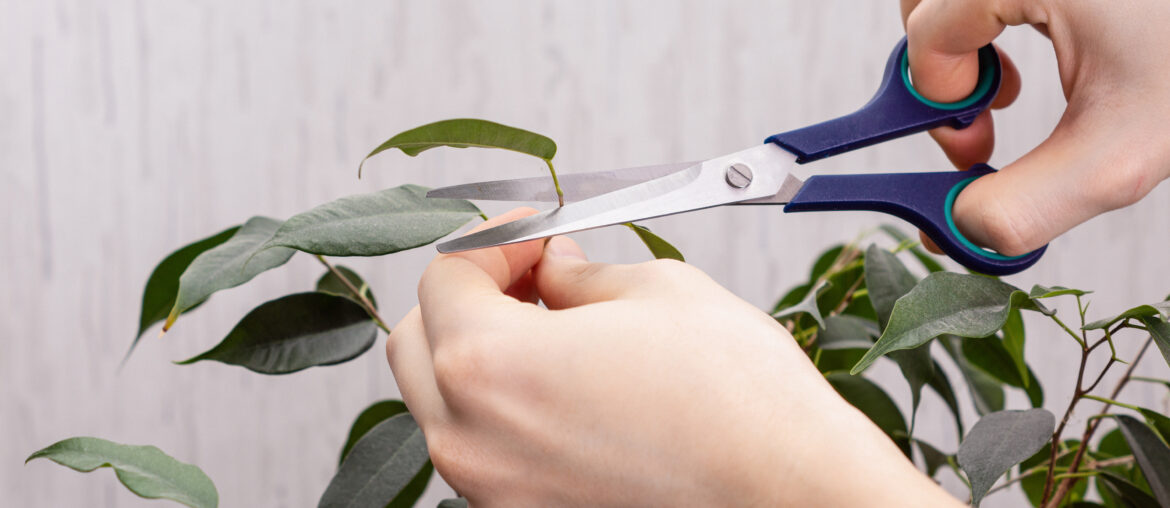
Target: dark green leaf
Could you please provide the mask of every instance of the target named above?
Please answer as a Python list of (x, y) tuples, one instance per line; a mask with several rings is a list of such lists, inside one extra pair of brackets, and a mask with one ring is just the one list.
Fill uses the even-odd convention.
[(953, 417), (955, 422), (957, 433), (957, 440), (962, 438), (963, 425), (956, 395), (952, 386), (948, 378), (936, 360), (933, 364), (933, 375), (928, 384), (945, 402)]
[(266, 248), (287, 247), (315, 254), (331, 256), (379, 256), (426, 245), (454, 231), (471, 219), (480, 215), (480, 210), (468, 201), (453, 199), (426, 199), (426, 187), (409, 184), (377, 192), (345, 197), (317, 207), (288, 219), (278, 230)]
[(377, 424), (395, 415), (408, 412), (406, 405), (400, 400), (382, 400), (371, 405), (361, 412), (353, 424), (342, 450), (338, 464), (342, 463), (356, 442), (372, 428)]
[(296, 251), (285, 248), (262, 249), (281, 225), (281, 221), (265, 217), (257, 216), (249, 219), (230, 240), (199, 255), (182, 274), (175, 303), (162, 329), (168, 330), (179, 315), (202, 303), (215, 292), (244, 284), (262, 272), (285, 264)]
[(834, 264), (841, 256), (846, 246), (838, 244), (832, 247), (822, 253), (814, 263), (810, 271), (809, 278), (810, 283), (814, 283), (820, 279)]
[(1163, 506), (1170, 506), (1170, 449), (1157, 435), (1153, 430), (1140, 421), (1127, 415), (1115, 415), (1121, 431), (1133, 452), (1134, 458), (1147, 480), (1154, 496)]
[[(1043, 392), (1037, 379), (1026, 386), (1014, 367), (1014, 361), (1002, 340), (995, 336), (977, 339), (967, 339), (962, 341), (962, 349), (963, 355), (970, 364), (1002, 383), (1025, 390), (1033, 407), (1039, 407), (1043, 405)], [(1033, 377), (1029, 369), (1029, 376)]]
[(818, 332), (816, 344), (820, 349), (827, 350), (856, 349), (867, 350), (879, 334), (876, 323), (858, 317), (845, 315), (838, 315), (825, 318), (825, 327)]
[(631, 223), (625, 223), (629, 228), (633, 230), (648, 248), (656, 259), (672, 259), (685, 262), (683, 255), (672, 245), (643, 226)]
[(176, 250), (157, 265), (148, 279), (143, 295), (139, 330), (127, 354), (134, 349), (144, 332), (156, 323), (165, 320), (174, 305), (179, 288), (180, 277), (194, 259), (204, 252), (213, 248), (227, 241), (239, 230), (239, 226), (235, 226)]
[(775, 314), (782, 310), (786, 309), (795, 305), (803, 300), (808, 294), (812, 286), (808, 284), (804, 284), (791, 289), (781, 297), (773, 307), (770, 314)]
[(855, 292), (852, 298), (846, 307), (842, 310), (841, 314), (859, 317), (875, 323), (876, 325), (877, 317), (868, 295), (868, 289), (864, 292)]
[(126, 445), (91, 437), (75, 437), (60, 441), (34, 453), (26, 459), (25, 463), (38, 458), (45, 458), (80, 472), (90, 472), (101, 467), (111, 467), (122, 484), (139, 496), (151, 499), (169, 499), (194, 508), (212, 508), (218, 506), (218, 494), (212, 481), (196, 466), (178, 461), (155, 447)]
[(318, 506), (322, 508), (345, 507), (378, 507), (385, 506), (397, 497), (429, 462), (429, 456), (423, 434), (409, 413), (402, 413), (381, 422), (364, 435), (355, 445), (344, 461), (322, 496)]
[(462, 498), (448, 498), (450, 499), (445, 499), (440, 502), (437, 508), (467, 508), (468, 506), (466, 499)]
[(1004, 339), (1003, 346), (1015, 365), (1017, 372), (1025, 388), (1030, 382), (1029, 370), (1024, 358), (1026, 337), (1022, 314), (1019, 309), (1012, 309), (1002, 329)]
[(818, 351), (817, 356), (818, 356), (816, 366), (821, 373), (840, 372), (847, 374), (848, 370), (861, 358), (865, 351), (862, 349), (841, 349), (835, 350), (823, 349)]
[[(872, 244), (866, 251), (864, 267), (865, 282), (870, 300), (877, 315), (880, 327), (884, 330), (887, 326), (896, 301), (911, 291), (917, 283), (916, 279), (895, 255)], [(892, 352), (890, 356), (898, 365), (909, 386), (912, 397), (912, 430), (916, 419), (916, 411), (920, 401), (922, 388), (934, 375), (929, 342), (913, 349)]]
[(989, 414), (977, 422), (960, 445), (957, 455), (958, 464), (967, 475), (971, 485), (973, 506), (977, 506), (996, 480), (1016, 464), (1028, 458), (1038, 450), (1050, 439), (1055, 427), (1055, 416), (1042, 408), (1020, 411), (1001, 411)]
[(1050, 313), (1048, 309), (1032, 301), (1026, 293), (1012, 286), (987, 277), (946, 272), (933, 273), (916, 286), (911, 292), (896, 302), (890, 321), (882, 336), (852, 372), (857, 373), (862, 371), (878, 358), (892, 351), (915, 348), (944, 333), (967, 337), (987, 337), (1002, 328), (1013, 307)]
[(390, 503), (386, 505), (386, 508), (411, 508), (415, 506), (418, 500), (425, 491), (434, 472), (434, 468), (432, 462), (428, 459), (425, 465), (411, 480), (394, 498)]
[[(927, 271), (932, 272), (939, 272), (945, 270), (943, 266), (938, 262), (936, 258), (917, 246), (913, 246), (909, 250), (914, 257), (920, 262)], [(899, 229), (889, 224), (883, 224), (880, 228), (888, 235), (896, 241), (900, 243), (912, 242), (913, 240)]]
[(1030, 297), (1034, 299), (1041, 299), (1067, 295), (1083, 296), (1092, 293), (1091, 291), (1085, 291), (1076, 289), (1072, 289), (1060, 286), (1047, 287), (1035, 284), (1029, 292)]
[(1170, 365), (1170, 324), (1153, 316), (1144, 316), (1139, 319), (1146, 327), (1152, 339), (1157, 346), (1167, 364)]
[(1146, 317), (1153, 317), (1170, 318), (1170, 302), (1161, 302), (1153, 304), (1142, 305), (1132, 308), (1115, 316), (1098, 320), (1087, 324), (1082, 328), (1085, 330), (1104, 329), (1109, 327), (1118, 322), (1128, 318), (1132, 318), (1136, 319)]
[(1157, 508), (1161, 506), (1155, 498), (1127, 479), (1111, 471), (1100, 471), (1096, 478), (1096, 483), (1103, 498), (1112, 497), (1117, 498), (1118, 505), (1133, 508)]
[(928, 443), (918, 439), (913, 439), (914, 443), (922, 454), (925, 464), (925, 472), (929, 477), (933, 477), (940, 468), (948, 463), (949, 455), (940, 451)]
[(879, 387), (870, 381), (860, 376), (854, 376), (840, 372), (838, 373), (829, 373), (826, 378), (838, 393), (848, 402), (867, 416), (881, 429), (894, 440), (907, 456), (911, 456), (909, 441), (906, 437), (908, 433), (905, 420), (900, 411), (890, 397)]
[(972, 366), (962, 353), (961, 348), (962, 338), (947, 335), (942, 337), (940, 342), (959, 368), (969, 389), (977, 414), (984, 415), (1005, 409), (1005, 394), (1001, 383), (981, 370)]
[(1138, 407), (1138, 412), (1143, 416), (1147, 423), (1159, 436), (1165, 442), (1170, 442), (1170, 418), (1154, 410), (1142, 407)]
[[(318, 280), (316, 284), (316, 291), (346, 297), (357, 301), (342, 280), (331, 271), (327, 271)], [(365, 296), (374, 307), (377, 308), (377, 302), (371, 290), (368, 285), (358, 274), (348, 267), (338, 265), (333, 268), (340, 272), (350, 284)]]
[(311, 292), (294, 294), (264, 303), (247, 314), (219, 344), (210, 350), (178, 364), (188, 364), (203, 360), (215, 360), (223, 363), (242, 366), (255, 372), (266, 374), (289, 374), (309, 367), (332, 365), (353, 359), (370, 348), (375, 340), (377, 327), (361, 306), (346, 298), (324, 293)]
[(380, 145), (367, 155), (367, 159), (385, 150), (397, 148), (407, 155), (414, 156), (428, 149), (444, 146), (459, 148), (475, 147), (504, 149), (534, 156), (546, 160), (552, 159), (555, 155), (557, 148), (552, 139), (532, 132), (480, 119), (449, 119), (428, 124), (399, 133)]
[(774, 318), (779, 319), (802, 313), (807, 314), (816, 320), (821, 329), (825, 329), (825, 324), (817, 304), (817, 298), (819, 294), (827, 290), (832, 284), (828, 281), (822, 281), (815, 289), (811, 291), (798, 303), (790, 307), (780, 310), (772, 315)]

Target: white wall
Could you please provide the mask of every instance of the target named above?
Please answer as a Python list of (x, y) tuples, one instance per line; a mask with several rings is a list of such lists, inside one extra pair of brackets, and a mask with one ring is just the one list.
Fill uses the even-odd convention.
[[(220, 364), (171, 365), (216, 343), (251, 306), (271, 297), (309, 288), (320, 270), (306, 255), (244, 287), (219, 294), (160, 341), (151, 333), (121, 371), (117, 367), (136, 330), (142, 286), (155, 263), (176, 247), (259, 213), (282, 218), (334, 198), (410, 182), (437, 186), (477, 179), (543, 175), (541, 163), (513, 154), (439, 149), (416, 159), (389, 152), (371, 161), (361, 182), (354, 177), (357, 163), (369, 149), (400, 130), (445, 117), (483, 117), (549, 134), (561, 144), (557, 160), (564, 172), (706, 158), (751, 146), (770, 134), (843, 114), (868, 100), (901, 29), (896, 2), (821, 1), (629, 2), (603, 1), (217, 2), (213, 1), (0, 1), (0, 253), (0, 496), (8, 506), (155, 506), (126, 492), (107, 471), (82, 476), (44, 461), (21, 465), (29, 452), (67, 436), (93, 435), (124, 442), (153, 444), (201, 467), (217, 482), (223, 506), (312, 506), (330, 479), (347, 426), (366, 403), (397, 394), (380, 346), (350, 364), (269, 378)], [(886, 219), (867, 213), (787, 215), (765, 207), (710, 210), (649, 223), (693, 262), (755, 305), (765, 306), (802, 279), (817, 252)], [(1102, 313), (1161, 298), (1169, 291), (1170, 186), (1163, 185), (1136, 207), (1103, 216), (1053, 242), (1044, 261), (1012, 282), (1058, 284), (1096, 289), (1094, 311)], [(1004, 165), (1039, 142), (1053, 128), (1064, 106), (1051, 49), (1036, 32), (1012, 28), (1000, 40), (1021, 68), (1026, 83), (1017, 106), (996, 116), (999, 145), (992, 164)], [(928, 138), (922, 135), (817, 163), (811, 171), (942, 170), (950, 166)], [(382, 259), (345, 261), (368, 275), (388, 319), (396, 319), (415, 303), (414, 284), (433, 251), (424, 249)], [(1063, 411), (1074, 377), (1078, 349), (1046, 323), (1034, 319), (1027, 349), (1055, 411)], [(595, 259), (638, 262), (649, 256), (631, 234), (617, 229), (578, 235)], [(919, 418), (920, 433), (952, 452), (956, 443), (941, 403), (931, 393)], [(1153, 386), (1133, 385), (1124, 398), (1164, 409), (1166, 395)], [(892, 393), (904, 404), (909, 398), (892, 369), (880, 368)], [(1139, 371), (1165, 377), (1167, 368), (1153, 351)], [(1139, 337), (1121, 339), (1122, 356), (1132, 356)], [(430, 504), (450, 493), (437, 482), (427, 496)], [(1071, 429), (1079, 429), (1095, 403), (1075, 416)], [(1014, 504), (1015, 495), (991, 497), (989, 505)]]

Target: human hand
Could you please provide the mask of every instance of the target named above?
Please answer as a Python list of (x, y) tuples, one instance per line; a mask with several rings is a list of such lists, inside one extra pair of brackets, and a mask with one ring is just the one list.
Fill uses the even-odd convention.
[[(544, 248), (541, 241), (436, 256), (419, 283), (419, 304), (395, 327), (387, 342), (387, 355), (404, 400), (424, 433), (438, 473), (474, 505), (534, 506), (561, 505), (857, 505), (938, 506), (955, 500), (918, 472), (886, 436), (863, 415), (838, 396), (790, 336), (774, 319), (728, 292), (697, 269), (671, 260), (629, 265), (589, 263), (573, 240), (556, 236)], [(479, 226), (488, 227), (534, 213), (531, 209), (514, 211)]]
[[(972, 92), (978, 75), (977, 49), (991, 42), (1007, 25), (1030, 24), (1052, 40), (1068, 107), (1052, 134), (1031, 152), (992, 175), (975, 180), (957, 198), (953, 212), (958, 228), (973, 241), (1008, 255), (1018, 255), (1036, 249), (1071, 228), (1099, 214), (1135, 203), (1170, 175), (1170, 30), (1170, 2), (1155, 0), (1120, 2), (1029, 0), (901, 0), (908, 41), (909, 62), (916, 89), (929, 99), (945, 102), (960, 100)], [(989, 158), (995, 141), (990, 111), (984, 113), (965, 130), (938, 128), (930, 133), (955, 165), (963, 169)], [(993, 108), (1006, 107), (1017, 97), (1020, 87), (1020, 74), (1001, 50), (1004, 70), (1002, 86)]]

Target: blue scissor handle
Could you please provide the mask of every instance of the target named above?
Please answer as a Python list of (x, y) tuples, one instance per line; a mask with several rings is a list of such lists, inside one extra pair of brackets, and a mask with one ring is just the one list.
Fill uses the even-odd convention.
[(933, 173), (868, 174), (856, 175), (819, 175), (808, 178), (801, 189), (785, 207), (786, 212), (856, 210), (875, 211), (897, 216), (922, 230), (950, 257), (970, 270), (991, 275), (1009, 275), (1025, 270), (1039, 260), (1048, 246), (1019, 256), (1009, 257), (978, 247), (963, 236), (956, 227), (951, 212), (955, 198), (971, 181), (996, 171), (985, 164), (977, 164), (966, 171), (953, 171)]
[(988, 45), (979, 50), (979, 78), (975, 90), (965, 99), (952, 103), (939, 103), (931, 101), (920, 95), (911, 84), (906, 53), (906, 40), (904, 36), (890, 55), (880, 88), (869, 102), (854, 113), (814, 125), (771, 136), (765, 141), (777, 144), (797, 156), (797, 162), (805, 163), (878, 143), (895, 138), (945, 125), (960, 128), (970, 125), (980, 113), (988, 107), (994, 99), (1000, 86), (1001, 72), (999, 58), (993, 46)]

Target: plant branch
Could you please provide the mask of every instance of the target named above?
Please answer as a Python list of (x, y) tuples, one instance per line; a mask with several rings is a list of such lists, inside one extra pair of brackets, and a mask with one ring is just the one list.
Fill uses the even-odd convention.
[(1070, 336), (1084, 349), (1087, 348), (1086, 342), (1059, 319), (1055, 314), (1048, 316), (1056, 323)]
[(351, 281), (326, 259), (320, 255), (315, 255), (315, 258), (321, 263), (336, 277), (337, 277), (358, 302), (366, 311), (380, 328), (388, 334), (392, 331), (389, 328), (378, 314), (376, 309), (363, 292), (354, 286)]
[[(1059, 424), (1053, 434), (1048, 471), (1046, 477), (1041, 503), (1045, 502), (1052, 491), (1054, 481), (1057, 458), (1057, 449), (1065, 427), (1076, 405), (1084, 394), (1082, 390), (1085, 369), (1090, 351), (1078, 337), (1077, 339), (1082, 344), (1082, 354), (1079, 365), (1076, 383), (1076, 388), (1067, 408)], [(1059, 324), (1059, 320), (1052, 316)]]

